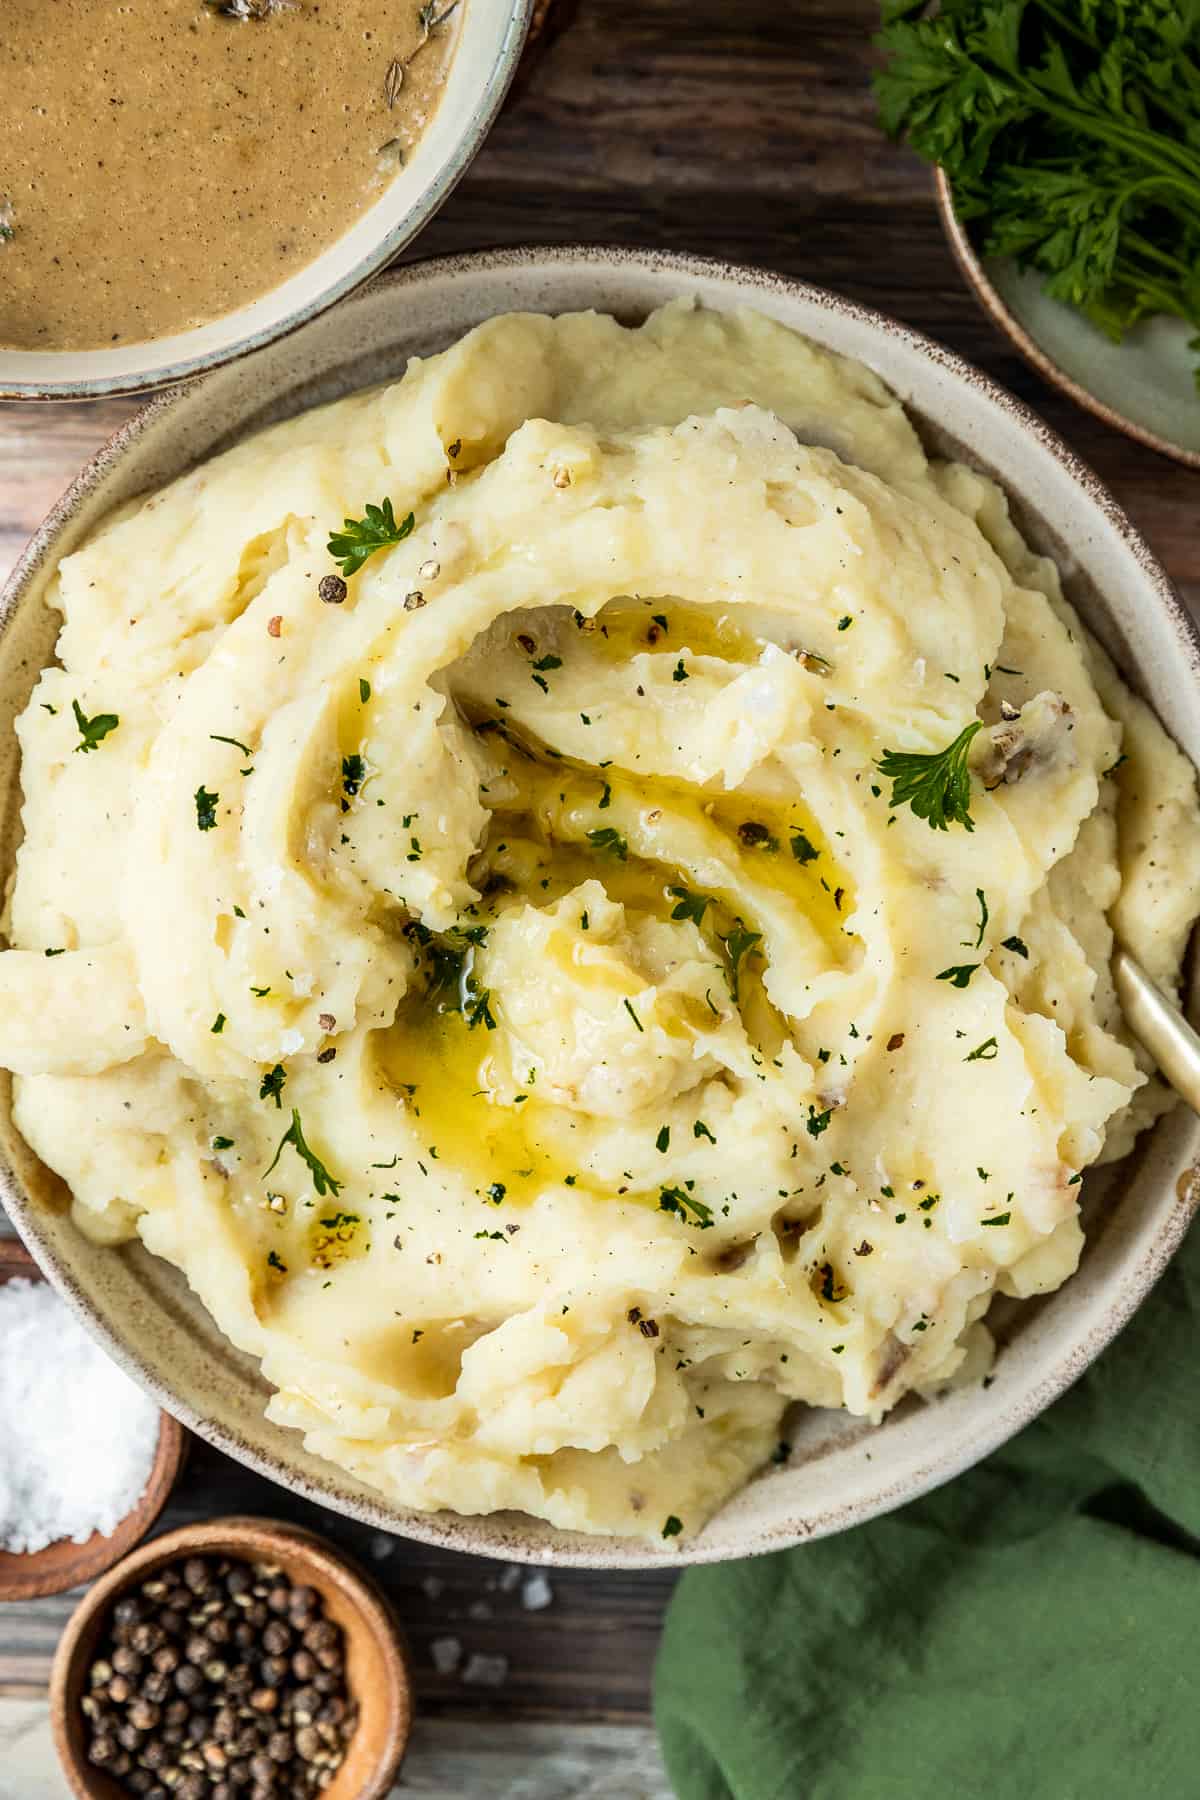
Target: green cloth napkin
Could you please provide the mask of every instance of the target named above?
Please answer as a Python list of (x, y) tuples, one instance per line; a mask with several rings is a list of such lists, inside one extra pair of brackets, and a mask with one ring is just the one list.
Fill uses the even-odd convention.
[(1200, 1362), (1200, 1236), (1194, 1231), (1152, 1295), (1108, 1351), (1050, 1411), (982, 1465), (901, 1511), (836, 1537), (775, 1555), (686, 1573), (672, 1602), (656, 1673), (656, 1716), (668, 1770), (680, 1800), (1092, 1800), (1189, 1800), (1200, 1795)]

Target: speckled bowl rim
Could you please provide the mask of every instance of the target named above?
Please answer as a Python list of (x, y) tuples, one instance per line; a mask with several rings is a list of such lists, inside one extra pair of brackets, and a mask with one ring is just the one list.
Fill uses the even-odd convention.
[[(621, 1538), (559, 1533), (570, 1541), (552, 1546), (490, 1523), (519, 1514), (406, 1513), (401, 1527), (394, 1508), (320, 1485), (182, 1403), (124, 1340), (97, 1318), (85, 1290), (40, 1236), (38, 1218), (6, 1159), (0, 1155), (0, 1192), (22, 1238), (46, 1275), (117, 1362), (196, 1435), (291, 1492), (383, 1531), (435, 1546), (541, 1566), (622, 1569), (701, 1565), (778, 1551), (850, 1528), (927, 1493), (974, 1465), (1016, 1434), (1074, 1382), (1125, 1325), (1171, 1261), (1200, 1205), (1200, 1161), (1179, 1178), (1174, 1208), (1136, 1262), (1122, 1264), (1122, 1280), (1106, 1290), (1106, 1308), (1075, 1348), (1018, 1397), (978, 1416), (948, 1456), (936, 1449), (900, 1480), (882, 1481), (865, 1500), (838, 1499), (774, 1526), (750, 1528), (737, 1550), (705, 1544), (703, 1534), (664, 1546)], [(1200, 694), (1200, 633), (1154, 553), (1099, 478), (1033, 410), (969, 362), (913, 329), (817, 286), (747, 265), (682, 253), (582, 245), (512, 247), (426, 259), (382, 275), (362, 296), (387, 288), (398, 296), (422, 283), (481, 271), (499, 274), (533, 265), (549, 276), (575, 266), (615, 275), (624, 270), (669, 274), (681, 294), (697, 281), (744, 286), (763, 295), (799, 300), (888, 336), (995, 405), (1047, 452), (1096, 507), (1127, 547), (1177, 638), (1193, 686)], [(31, 539), (0, 594), (0, 638), (6, 631), (23, 595), (74, 512), (137, 438), (195, 390), (190, 388), (154, 397), (112, 435), (81, 471)]]
[(147, 369), (140, 374), (57, 381), (0, 379), (0, 401), (63, 402), (137, 395), (180, 384), (237, 360), (289, 335), (368, 282), (398, 256), (424, 229), (466, 174), (483, 145), (514, 81), (534, 20), (536, 0), (504, 0), (510, 10), (509, 25), (486, 88), (464, 124), (455, 151), (399, 219), (344, 275), (322, 288), (310, 300), (281, 314), (278, 318), (226, 346)]
[(1200, 469), (1200, 451), (1192, 450), (1140, 424), (1104, 401), (1062, 369), (1017, 318), (990, 279), (955, 208), (950, 181), (940, 167), (935, 172), (935, 191), (942, 227), (955, 261), (981, 308), (1039, 374), (1085, 410), (1125, 436), (1188, 467)]

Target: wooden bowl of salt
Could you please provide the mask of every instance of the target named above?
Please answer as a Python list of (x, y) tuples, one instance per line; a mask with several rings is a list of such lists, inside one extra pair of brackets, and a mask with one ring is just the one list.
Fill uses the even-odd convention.
[[(107, 1534), (94, 1530), (80, 1542), (68, 1535), (37, 1549), (24, 1551), (0, 1548), (0, 1602), (23, 1601), (64, 1591), (96, 1579), (135, 1546), (153, 1525), (171, 1492), (186, 1451), (186, 1432), (172, 1417), (159, 1412), (157, 1438), (147, 1478), (139, 1496)], [(64, 1487), (84, 1497), (94, 1494), (104, 1475), (89, 1459), (79, 1460), (76, 1446), (54, 1442), (52, 1420), (46, 1419), (46, 1449), (57, 1458)], [(15, 1280), (43, 1284), (43, 1275), (18, 1239), (0, 1238), (0, 1290)], [(0, 1466), (14, 1485), (21, 1473), (3, 1439), (0, 1425)], [(5, 1500), (0, 1494), (0, 1544), (5, 1530)], [(6, 1352), (3, 1329), (0, 1324), (0, 1359)], [(72, 1369), (63, 1370), (63, 1380), (70, 1381)], [(114, 1436), (120, 1425), (112, 1419)]]

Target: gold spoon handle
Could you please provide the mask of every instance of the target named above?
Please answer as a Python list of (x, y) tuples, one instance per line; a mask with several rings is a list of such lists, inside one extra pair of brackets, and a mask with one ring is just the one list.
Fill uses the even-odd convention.
[(1114, 952), (1112, 967), (1117, 994), (1128, 1026), (1154, 1059), (1162, 1076), (1196, 1112), (1200, 1113), (1200, 1038), (1179, 1009), (1156, 985), (1133, 957), (1120, 946)]

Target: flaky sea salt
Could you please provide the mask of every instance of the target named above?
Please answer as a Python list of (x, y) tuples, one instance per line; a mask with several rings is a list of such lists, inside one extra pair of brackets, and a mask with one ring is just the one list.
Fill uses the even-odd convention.
[(452, 1637), (438, 1637), (431, 1642), (431, 1655), (436, 1670), (443, 1674), (453, 1673), (458, 1667), (462, 1656), (462, 1645), (459, 1639)]
[(474, 1652), (469, 1658), (461, 1678), (466, 1684), (499, 1687), (506, 1681), (508, 1672), (508, 1658), (502, 1655), (487, 1655)]
[(553, 1601), (553, 1590), (546, 1576), (540, 1571), (524, 1580), (521, 1592), (521, 1603), (524, 1610), (537, 1611), (549, 1607)]
[(92, 1341), (47, 1284), (16, 1279), (0, 1287), (0, 1546), (12, 1552), (33, 1552), (64, 1538), (83, 1543), (95, 1530), (108, 1536), (141, 1497), (154, 1462), (159, 1431), (159, 1410)]

